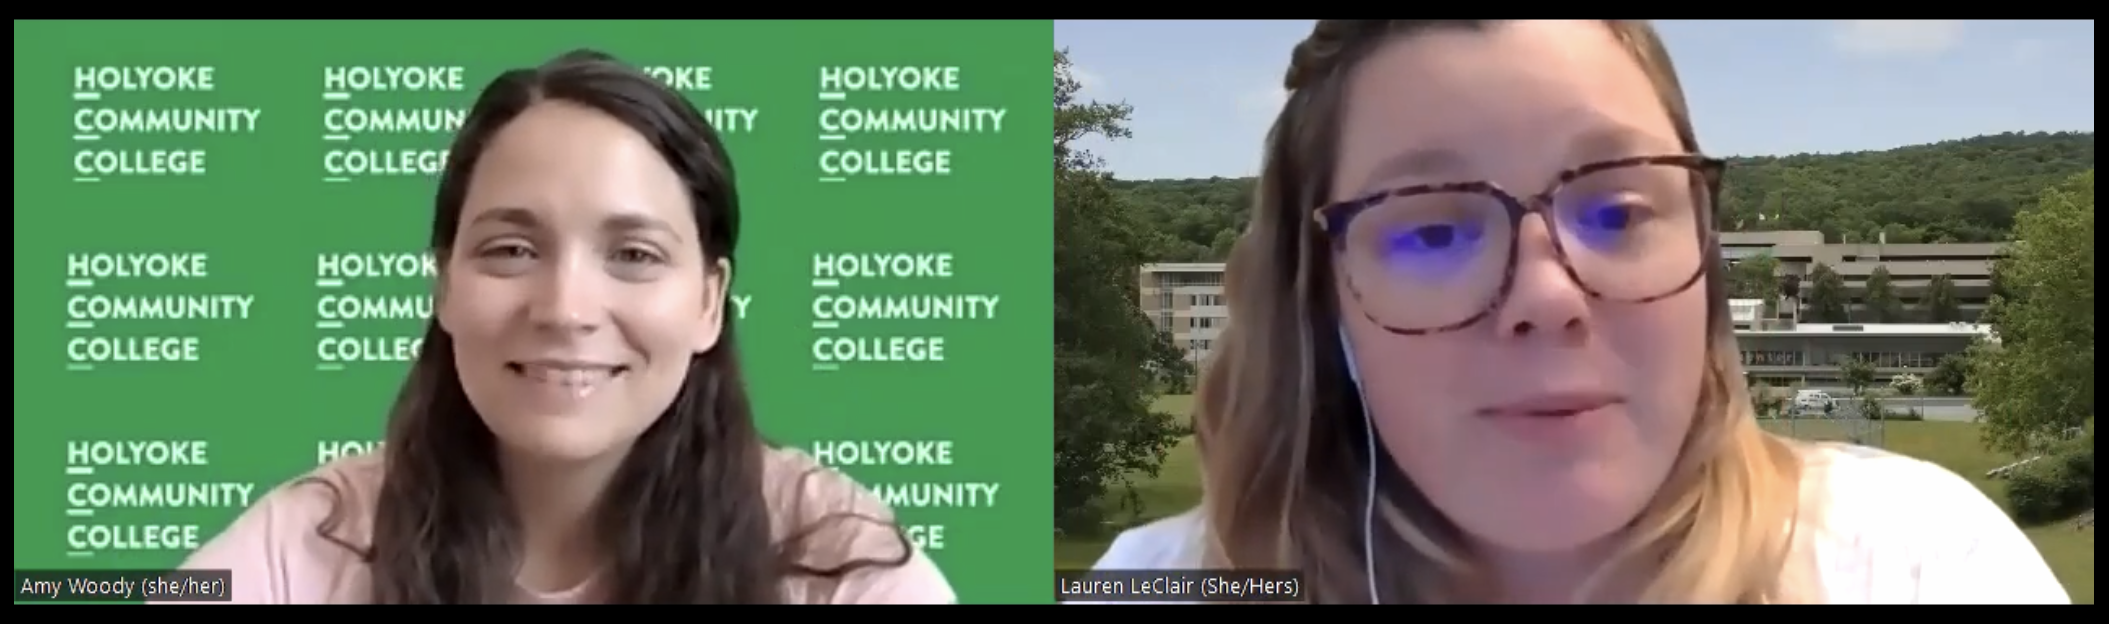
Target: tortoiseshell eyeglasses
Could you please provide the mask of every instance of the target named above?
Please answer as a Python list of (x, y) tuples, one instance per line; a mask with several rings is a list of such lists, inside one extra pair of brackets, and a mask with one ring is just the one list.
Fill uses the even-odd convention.
[(1721, 160), (1694, 154), (1633, 157), (1593, 163), (1562, 172), (1545, 192), (1521, 198), (1488, 181), (1416, 185), (1387, 190), (1317, 208), (1312, 216), (1331, 241), (1338, 266), (1363, 314), (1392, 333), (1406, 335), (1438, 333), (1465, 328), (1489, 316), (1500, 307), (1512, 288), (1517, 261), (1518, 233), (1527, 214), (1543, 215), (1556, 257), (1570, 278), (1591, 297), (1633, 303), (1657, 301), (1687, 290), (1704, 275), (1706, 240), (1711, 235), (1712, 205), (1724, 165)]

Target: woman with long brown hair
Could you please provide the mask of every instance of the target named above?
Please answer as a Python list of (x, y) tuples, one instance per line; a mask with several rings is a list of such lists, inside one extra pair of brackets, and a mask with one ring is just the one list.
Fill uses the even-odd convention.
[(231, 569), (234, 602), (437, 604), (517, 603), (744, 604), (771, 603), (950, 603), (954, 594), (936, 568), (909, 542), (877, 498), (806, 456), (766, 444), (754, 425), (727, 307), (741, 216), (733, 168), (715, 132), (688, 101), (649, 77), (600, 53), (574, 51), (538, 68), (507, 71), (483, 90), (455, 139), (436, 197), (429, 246), (439, 265), (433, 318), (390, 417), (384, 451), (337, 461), (269, 494), (183, 564), (186, 569)]
[(1797, 442), (1762, 432), (1750, 407), (1729, 319), (1712, 211), (1724, 163), (1701, 153), (1674, 69), (1654, 30), (1640, 21), (1321, 20), (1293, 54), (1285, 83), (1291, 94), (1269, 134), (1255, 208), (1228, 266), (1231, 325), (1204, 377), (1195, 425), (1205, 436), (1203, 509), (1124, 533), (1098, 567), (1292, 569), (1305, 573), (1305, 596), (1313, 603), (1603, 602), (1620, 603), (2031, 603), (2069, 600), (2032, 545), (1999, 508), (1962, 478), (1932, 464), (1868, 449)]

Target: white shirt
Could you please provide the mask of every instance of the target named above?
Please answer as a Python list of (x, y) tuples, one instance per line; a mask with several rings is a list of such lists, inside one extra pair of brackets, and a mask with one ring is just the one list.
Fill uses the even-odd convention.
[[(1996, 504), (1963, 478), (1939, 466), (1916, 459), (1863, 447), (1828, 444), (1813, 447), (1805, 473), (1804, 506), (1823, 510), (1812, 542), (1825, 602), (1833, 604), (2070, 604), (2070, 598), (2033, 544)], [(1205, 520), (1197, 509), (1122, 532), (1093, 568), (1103, 570), (1203, 568)]]

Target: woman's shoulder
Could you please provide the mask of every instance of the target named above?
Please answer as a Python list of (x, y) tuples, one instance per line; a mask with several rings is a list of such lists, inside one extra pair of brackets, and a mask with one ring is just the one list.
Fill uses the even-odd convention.
[(1957, 524), (1983, 522), (1989, 513), (2002, 522), (2008, 522), (1995, 503), (1966, 479), (1939, 465), (1904, 455), (1868, 447), (1828, 443), (1810, 445), (1804, 449), (1803, 506), (1816, 514), (1818, 528), (1822, 532), (1856, 537), (1874, 534), (1911, 537), (1899, 543), (1929, 544), (1947, 536)]
[[(1152, 521), (1120, 532), (1093, 566), (1094, 571), (1165, 570), (1203, 568), (1207, 529), (1204, 511), (1198, 507), (1182, 513)], [(1093, 601), (1067, 601), (1066, 604), (1112, 604)], [(1178, 602), (1162, 602), (1158, 604), (1174, 604)]]
[(1805, 452), (1804, 508), (1808, 511), (1804, 526), (1813, 528), (1812, 543), (1829, 601), (1851, 603), (2069, 603), (2068, 597), (2031, 541), (1995, 502), (1966, 478), (1933, 463), (1877, 449), (1838, 444), (1808, 446)]
[(892, 510), (882, 501), (846, 474), (824, 464), (802, 451), (792, 448), (768, 447), (763, 452), (762, 484), (764, 496), (775, 518), (778, 532), (796, 528), (799, 524), (831, 514), (854, 513), (892, 520)]
[[(936, 565), (906, 536), (886, 502), (847, 475), (821, 463), (806, 453), (790, 448), (768, 448), (763, 454), (763, 489), (774, 535), (778, 540), (797, 539), (803, 564), (818, 569), (856, 567), (837, 582), (795, 581), (790, 589), (795, 602), (950, 604), (957, 598)], [(824, 600), (807, 599), (825, 594)]]
[(1099, 570), (1173, 569), (1196, 569), (1202, 567), (1206, 549), (1206, 519), (1200, 507), (1178, 514), (1160, 519), (1120, 532), (1092, 568)]
[(184, 569), (230, 569), (234, 603), (302, 604), (346, 602), (358, 593), (364, 574), (362, 551), (370, 541), (373, 513), (383, 477), (383, 461), (377, 453), (341, 458), (271, 490), (185, 561)]

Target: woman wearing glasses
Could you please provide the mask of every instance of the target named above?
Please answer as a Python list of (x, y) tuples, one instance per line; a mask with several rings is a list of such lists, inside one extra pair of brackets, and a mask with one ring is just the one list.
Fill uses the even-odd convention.
[(1228, 268), (1233, 323), (1204, 379), (1195, 425), (1207, 435), (1204, 508), (1123, 534), (1100, 568), (1267, 568), (1303, 570), (1308, 600), (1318, 603), (1595, 602), (1626, 603), (2063, 603), (2069, 600), (2032, 545), (2002, 511), (1962, 478), (1926, 462), (1860, 448), (1811, 445), (1768, 435), (1755, 422), (1736, 357), (1711, 211), (1723, 164), (1700, 154), (1678, 80), (1656, 34), (1645, 23), (1323, 20), (1295, 50), (1285, 85), (1293, 92), (1269, 136), (1257, 207)]

